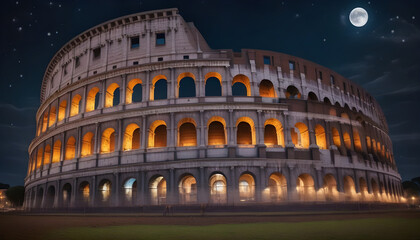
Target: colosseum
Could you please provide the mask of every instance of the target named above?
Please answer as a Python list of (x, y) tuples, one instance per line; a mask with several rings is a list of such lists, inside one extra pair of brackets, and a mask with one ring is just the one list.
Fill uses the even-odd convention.
[(244, 49), (240, 51), (211, 49), (193, 23), (184, 21), (176, 8), (131, 14), (96, 26), (76, 36), (56, 53), (47, 67), (41, 86), (41, 103), (36, 115), (37, 124), (36, 135), (29, 147), (28, 173), (25, 182), (25, 209), (96, 207), (131, 207), (172, 204), (177, 205), (212, 204), (217, 205), (274, 204), (308, 202), (400, 202), (402, 198), (401, 178), (396, 168), (391, 141), (383, 112), (373, 97), (358, 85), (329, 69), (304, 59), (282, 53), (260, 50)]

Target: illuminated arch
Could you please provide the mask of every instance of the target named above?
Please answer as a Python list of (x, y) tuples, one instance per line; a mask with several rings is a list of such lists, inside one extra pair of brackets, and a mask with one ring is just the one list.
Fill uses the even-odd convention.
[(112, 185), (111, 181), (107, 179), (103, 179), (99, 184), (98, 189), (98, 195), (99, 205), (106, 206), (107, 206), (110, 204), (111, 200), (112, 189)]
[(272, 203), (273, 202), (278, 202), (286, 199), (287, 197), (287, 181), (285, 176), (279, 173), (275, 173), (271, 174), (268, 181), (269, 197)]
[(317, 96), (314, 92), (309, 92), (308, 95), (308, 100), (314, 101), (318, 101), (318, 97)]
[(120, 87), (117, 83), (113, 83), (109, 85), (106, 92), (105, 101), (105, 107), (107, 108), (115, 106), (119, 104), (119, 91)]
[(68, 101), (65, 100), (61, 101), (61, 102), (59, 106), (58, 117), (58, 122), (62, 121), (65, 118), (67, 105), (67, 102)]
[(94, 151), (94, 133), (90, 132), (89, 132), (85, 134), (82, 139), (81, 156), (82, 157), (84, 157), (92, 155)]
[(79, 186), (78, 193), (78, 197), (80, 201), (80, 205), (84, 206), (88, 206), (90, 201), (90, 185), (88, 182), (84, 181)]
[(69, 137), (66, 144), (65, 155), (65, 160), (75, 159), (76, 147), (76, 141), (75, 137), (71, 136), (72, 137)]
[(297, 186), (296, 188), (299, 198), (299, 200), (307, 201), (311, 200), (315, 200), (315, 189), (314, 180), (312, 176), (306, 173), (299, 175), (296, 182)]
[(324, 176), (323, 181), (323, 189), (325, 197), (326, 200), (329, 201), (337, 200), (339, 193), (337, 189), (337, 182), (335, 178), (332, 174), (328, 174)]
[(109, 153), (114, 152), (115, 148), (115, 130), (112, 128), (108, 128), (103, 131), (101, 141), (101, 154), (105, 153)]
[[(133, 79), (128, 82), (126, 90), (126, 104), (130, 104), (134, 102), (141, 102), (142, 98), (142, 81), (141, 79)], [(138, 87), (139, 86), (141, 87), (139, 90)], [(136, 100), (136, 98), (138, 99), (140, 100)], [(138, 97), (139, 96), (141, 97)]]
[(225, 120), (221, 117), (219, 116), (213, 116), (213, 117), (209, 119), (207, 123), (208, 135), (208, 145), (213, 146), (224, 145), (227, 143), (226, 124)]
[[(239, 74), (235, 76), (232, 81), (232, 92), (234, 96), (251, 96), (251, 89), (250, 82), (248, 77), (242, 74)], [(234, 94), (234, 87), (236, 83), (242, 84), (246, 89), (246, 95), (241, 94), (237, 95)]]
[(333, 144), (339, 148), (341, 147), (341, 140), (339, 131), (334, 127), (332, 127), (332, 132)]
[(269, 147), (278, 145), (279, 146), (283, 146), (284, 148), (284, 137), (283, 128), (281, 123), (278, 119), (272, 118), (265, 120), (264, 127), (264, 144)]
[(137, 180), (134, 178), (130, 178), (125, 181), (123, 186), (124, 190), (124, 199), (128, 206), (129, 205), (135, 205), (137, 197)]
[(36, 159), (37, 163), (36, 165), (37, 169), (41, 167), (42, 166), (43, 154), (43, 147), (39, 147), (37, 153), (37, 157)]
[[(157, 75), (152, 79), (152, 83), (150, 91), (150, 101), (162, 99), (167, 99), (167, 80), (166, 76), (162, 75)], [(157, 94), (155, 93), (160, 93), (160, 95), (156, 96)]]
[(97, 87), (93, 87), (89, 92), (86, 99), (86, 112), (88, 112), (96, 110), (98, 108), (99, 100), (99, 88)]
[(178, 140), (177, 142), (179, 147), (188, 146), (197, 146), (197, 137), (196, 124), (193, 118), (185, 118), (178, 122)]
[(256, 145), (255, 128), (254, 123), (252, 119), (248, 117), (241, 117), (236, 121), (237, 135), (237, 144), (240, 145)]
[(347, 176), (344, 177), (344, 185), (343, 187), (346, 199), (347, 200), (351, 200), (355, 199), (356, 193), (355, 185), (354, 181), (352, 177), (347, 175)]
[(215, 72), (210, 72), (205, 75), (205, 96), (222, 96), (222, 77), (219, 73)]
[(197, 184), (196, 180), (194, 176), (190, 174), (187, 174), (183, 176), (179, 182), (178, 186), (179, 190), (179, 202), (182, 204), (190, 204), (197, 203)]
[(362, 150), (361, 140), (359, 134), (357, 130), (353, 130), (353, 134), (354, 144), (355, 150), (361, 152)]
[(54, 142), (53, 149), (52, 163), (55, 163), (60, 161), (61, 153), (61, 145), (62, 145), (60, 140), (57, 140)]
[(315, 131), (316, 143), (320, 149), (327, 149), (326, 137), (325, 130), (320, 124), (317, 124), (315, 127)]
[(43, 164), (46, 165), (44, 164), (48, 164), (50, 163), (51, 151), (51, 147), (48, 143), (45, 147), (44, 156)]
[(259, 85), (259, 93), (261, 97), (268, 97), (273, 98), (277, 97), (277, 95), (272, 82), (269, 80), (265, 79), (261, 81)]
[(45, 132), (47, 128), (48, 118), (48, 113), (46, 110), (43, 115), (42, 126), (42, 132)]
[(167, 185), (166, 179), (162, 176), (154, 176), (149, 182), (150, 202), (153, 205), (159, 205), (164, 204), (166, 203)]
[(287, 99), (301, 99), (301, 94), (297, 88), (295, 86), (291, 85), (287, 87), (285, 95)]
[(62, 191), (62, 206), (65, 207), (69, 207), (71, 200), (72, 190), (72, 186), (68, 183), (67, 183), (63, 186)]
[(291, 133), (292, 141), (296, 148), (309, 148), (309, 133), (308, 128), (304, 123), (300, 122), (296, 123), (294, 128), (291, 128)]
[(242, 202), (255, 201), (255, 182), (254, 178), (251, 174), (247, 173), (245, 173), (241, 175), (239, 179), (239, 187), (238, 185), (239, 193), (239, 200)]
[(373, 179), (371, 179), (371, 183), (373, 196), (374, 200), (377, 201), (379, 200), (380, 194), (379, 186), (375, 180)]
[(140, 145), (140, 128), (137, 124), (133, 123), (130, 123), (126, 128), (124, 133), (123, 146), (123, 151), (127, 151), (135, 149), (139, 149)]
[(352, 143), (351, 142), (351, 138), (349, 134), (350, 133), (344, 132), (343, 135), (343, 139), (345, 146), (347, 150), (350, 150), (351, 148)]
[(158, 147), (166, 147), (167, 145), (167, 126), (164, 120), (155, 120), (151, 125), (149, 129), (148, 146), (149, 148)]
[(210, 201), (211, 203), (224, 204), (227, 202), (227, 181), (225, 176), (219, 173), (215, 173), (210, 176), (209, 181), (210, 197)]
[(177, 79), (178, 89), (178, 96), (176, 96), (180, 98), (185, 97), (195, 97), (196, 95), (196, 91), (195, 82), (196, 80), (195, 75), (189, 72), (184, 72), (179, 75)]
[(52, 106), (50, 110), (49, 118), (49, 122), (48, 127), (52, 126), (56, 121), (57, 114), (56, 111), (56, 107), (54, 106)]
[(74, 96), (71, 103), (70, 114), (70, 116), (74, 116), (80, 113), (80, 105), (82, 97), (78, 94)]
[(361, 196), (361, 200), (366, 200), (367, 197), (369, 193), (368, 194), (368, 189), (366, 180), (362, 177), (360, 177), (359, 180), (359, 187)]
[(351, 119), (350, 118), (348, 114), (343, 112), (342, 114), (341, 112), (341, 118), (347, 119)]

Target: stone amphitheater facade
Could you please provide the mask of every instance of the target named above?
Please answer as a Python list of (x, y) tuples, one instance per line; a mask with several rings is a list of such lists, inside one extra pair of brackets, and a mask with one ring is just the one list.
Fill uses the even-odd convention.
[(37, 125), (36, 136), (30, 144), (28, 171), (25, 181), (25, 209), (56, 208), (140, 206), (168, 204), (211, 204), (230, 205), (270, 203), (275, 204), (304, 201), (366, 201), (399, 202), (402, 194), (401, 181), (393, 156), (392, 144), (383, 112), (377, 102), (361, 87), (327, 68), (306, 60), (278, 52), (244, 49), (239, 52), (211, 49), (193, 23), (185, 22), (175, 8), (133, 14), (109, 21), (94, 27), (78, 35), (59, 50), (48, 65), (41, 87), (41, 104), (36, 115)]

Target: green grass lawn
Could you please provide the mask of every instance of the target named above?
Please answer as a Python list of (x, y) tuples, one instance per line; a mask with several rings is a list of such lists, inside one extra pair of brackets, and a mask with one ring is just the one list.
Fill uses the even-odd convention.
[(242, 240), (285, 239), (301, 240), (334, 239), (340, 240), (351, 239), (367, 239), (371, 240), (376, 239), (384, 240), (389, 239), (395, 240), (406, 239), (420, 239), (420, 219), (390, 218), (372, 218), (368, 219), (325, 221), (301, 222), (291, 223), (279, 222), (236, 224), (227, 224), (200, 226), (170, 225), (132, 225), (122, 226), (67, 228), (54, 231), (47, 236), (47, 239), (96, 239), (107, 240), (132, 239), (141, 240), (146, 239), (157, 240), (162, 239), (185, 240), (229, 240), (238, 239)]

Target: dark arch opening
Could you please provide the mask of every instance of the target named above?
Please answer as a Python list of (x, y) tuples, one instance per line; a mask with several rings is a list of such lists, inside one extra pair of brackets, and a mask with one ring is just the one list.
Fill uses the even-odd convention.
[(240, 82), (237, 82), (232, 85), (232, 95), (235, 96), (247, 96), (247, 89), (245, 85), (246, 84), (244, 84)]
[(311, 92), (308, 94), (308, 100), (314, 101), (318, 101), (318, 98), (315, 93)]
[(165, 99), (167, 99), (167, 81), (164, 79), (160, 79), (155, 83), (154, 90), (154, 100)]
[(133, 87), (132, 100), (133, 104), (135, 102), (142, 102), (142, 84), (138, 84)]
[(286, 93), (286, 98), (293, 99), (300, 99), (301, 97), (301, 95), (298, 89), (294, 86), (289, 86), (288, 88), (287, 86)]
[(219, 79), (215, 77), (211, 77), (206, 80), (205, 91), (205, 96), (220, 96), (222, 95), (221, 90), (221, 85)]
[(195, 97), (196, 95), (195, 86), (195, 82), (193, 78), (189, 77), (184, 77), (186, 78), (181, 79), (179, 83), (179, 98), (188, 97)]

